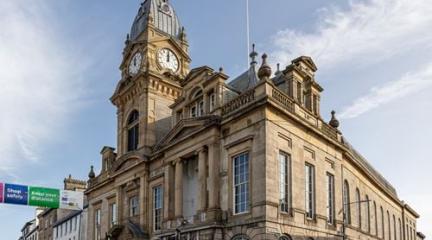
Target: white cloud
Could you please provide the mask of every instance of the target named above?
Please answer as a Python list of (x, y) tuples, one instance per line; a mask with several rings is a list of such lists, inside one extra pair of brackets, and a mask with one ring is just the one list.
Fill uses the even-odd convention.
[[(409, 96), (432, 87), (432, 13), (432, 1), (428, 0), (351, 0), (346, 8), (334, 7), (322, 9), (316, 25), (311, 31), (288, 29), (282, 30), (272, 37), (274, 50), (271, 55), (271, 59), (284, 65), (289, 64), (291, 60), (301, 55), (311, 56), (316, 62), (321, 73), (325, 73), (327, 78), (334, 78), (339, 81), (351, 81), (349, 85), (353, 87), (349, 90), (350, 94), (358, 93), (358, 86), (365, 83), (352, 82), (359, 77), (350, 78), (354, 72), (358, 74), (363, 70), (368, 78), (367, 83), (373, 86), (365, 95), (356, 99), (339, 114), (339, 118), (350, 119), (404, 97), (410, 102)], [(430, 222), (432, 212), (427, 208), (432, 199), (431, 195), (416, 196), (412, 195), (406, 196), (408, 200), (414, 199), (413, 209), (418, 209), (422, 217), (419, 222), (418, 229), (430, 235), (429, 228), (425, 224)], [(393, 159), (395, 163), (401, 165), (405, 159)], [(340, 79), (340, 75), (334, 75), (336, 71), (345, 75), (345, 79)], [(346, 89), (336, 89), (346, 94)], [(384, 79), (393, 80), (385, 84)], [(407, 140), (416, 136), (405, 136)], [(384, 135), (382, 142), (387, 140)], [(419, 183), (411, 181), (414, 185)], [(416, 158), (414, 153), (412, 160)]]
[(77, 105), (77, 101), (82, 94), (83, 85), (80, 79), (80, 73), (83, 69), (72, 49), (66, 50), (67, 44), (56, 33), (55, 21), (49, 17), (51, 13), (48, 6), (44, 5), (44, 1), (12, 1), (0, 1), (0, 111), (1, 115), (0, 122), (0, 175), (6, 174), (13, 178), (15, 169), (21, 165), (30, 161), (34, 163), (40, 161), (40, 155), (45, 145), (58, 139), (67, 117)]
[(387, 83), (382, 86), (372, 88), (368, 94), (355, 100), (353, 104), (345, 108), (339, 116), (342, 119), (348, 119), (357, 117), (367, 112), (392, 101), (420, 91), (432, 86), (432, 63), (422, 69), (413, 73), (409, 73), (402, 77), (401, 79)]
[(428, 0), (368, 0), (362, 1), (354, 0), (349, 3), (349, 9), (343, 9), (335, 7), (323, 10), (315, 30), (309, 33), (288, 29), (281, 31), (273, 37), (276, 50), (273, 55), (276, 61), (286, 64), (292, 59), (300, 55), (308, 55), (314, 58), (322, 70), (331, 69), (347, 62), (359, 64), (372, 64), (389, 58), (395, 55), (421, 48), (430, 48), (432, 41), (432, 33), (430, 29), (432, 25), (432, 1)]

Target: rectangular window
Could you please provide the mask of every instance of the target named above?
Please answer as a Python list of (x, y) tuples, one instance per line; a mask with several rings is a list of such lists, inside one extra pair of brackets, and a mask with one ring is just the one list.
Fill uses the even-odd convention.
[(291, 172), (291, 160), (289, 155), (281, 152), (279, 155), (280, 185), (279, 187), (280, 191), (280, 211), (288, 213), (290, 208), (291, 194), (290, 190)]
[(153, 221), (154, 229), (155, 231), (163, 229), (162, 228), (162, 223), (163, 195), (163, 188), (160, 186), (153, 188)]
[(249, 158), (248, 153), (243, 153), (233, 158), (233, 162), (234, 194), (234, 214), (244, 213), (249, 210)]
[(94, 236), (94, 240), (100, 240), (101, 238), (101, 232), (100, 234), (101, 228), (101, 211), (102, 210), (98, 209), (95, 211), (94, 222), (94, 228), (95, 226), (94, 232), (95, 230)]
[(307, 107), (309, 110), (309, 105), (308, 96), (305, 91), (304, 93), (303, 91), (303, 106)]
[(310, 165), (311, 164), (306, 164), (305, 167), (305, 196), (306, 214), (307, 218), (314, 218), (315, 214), (315, 185), (314, 166)]
[(332, 174), (328, 173), (327, 174), (327, 222), (330, 224), (334, 224), (335, 204), (335, 200), (334, 181), (334, 177)]
[(203, 101), (199, 101), (197, 105), (198, 107), (198, 116), (203, 116), (204, 114), (204, 103)]
[(128, 129), (128, 151), (134, 151), (138, 149), (139, 133), (139, 125), (137, 124), (132, 127)]
[(69, 231), (71, 234), (72, 230), (72, 221), (69, 221)]
[(191, 117), (193, 118), (197, 116), (197, 110), (196, 106), (192, 106), (190, 112), (191, 110)]
[(134, 196), (129, 199), (129, 215), (130, 217), (137, 216), (139, 213), (139, 201), (138, 196)]
[(112, 203), (110, 206), (110, 227), (111, 227), (117, 224), (117, 205), (116, 203)]

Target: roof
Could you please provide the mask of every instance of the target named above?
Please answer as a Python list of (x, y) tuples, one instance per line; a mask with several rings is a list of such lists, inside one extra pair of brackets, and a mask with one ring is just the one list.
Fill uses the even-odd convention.
[(234, 89), (239, 92), (243, 92), (254, 87), (255, 87), (259, 80), (257, 74), (256, 70), (256, 66), (253, 64), (251, 64), (251, 67), (246, 71), (242, 74), (233, 80), (228, 83), (228, 86)]
[(168, 0), (146, 0), (142, 3), (131, 29), (130, 36), (130, 40), (134, 41), (138, 38), (141, 33), (145, 31), (150, 19), (152, 19), (155, 27), (160, 30), (174, 37), (178, 37), (181, 31), (181, 26), (178, 18), (173, 8)]
[(82, 210), (75, 210), (77, 211), (72, 211), (71, 213), (67, 215), (63, 218), (54, 223), (53, 228), (58, 226), (69, 220), (82, 213)]
[(353, 146), (344, 138), (343, 141), (344, 141), (344, 145), (348, 148), (350, 153), (367, 169), (380, 183), (384, 185), (386, 189), (393, 193), (395, 197), (397, 197), (397, 193), (394, 187), (367, 161), (357, 150), (355, 150)]

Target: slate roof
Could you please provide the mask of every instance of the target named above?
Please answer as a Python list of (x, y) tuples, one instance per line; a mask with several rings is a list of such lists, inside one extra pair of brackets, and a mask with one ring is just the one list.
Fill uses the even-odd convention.
[(134, 22), (130, 34), (130, 40), (134, 41), (138, 38), (141, 33), (144, 32), (149, 20), (150, 15), (156, 28), (172, 36), (177, 38), (180, 34), (181, 28), (180, 22), (173, 8), (170, 4), (168, 0), (146, 0), (142, 3)]
[(397, 197), (397, 193), (395, 189), (378, 171), (356, 150), (354, 148), (345, 138), (343, 140), (344, 144), (349, 150), (349, 151), (359, 162), (364, 167), (382, 184), (384, 185), (386, 189), (393, 193), (395, 197)]
[(257, 75), (256, 68), (256, 67), (253, 63), (250, 68), (242, 74), (233, 80), (228, 83), (228, 86), (239, 92), (243, 92), (256, 86), (259, 80)]

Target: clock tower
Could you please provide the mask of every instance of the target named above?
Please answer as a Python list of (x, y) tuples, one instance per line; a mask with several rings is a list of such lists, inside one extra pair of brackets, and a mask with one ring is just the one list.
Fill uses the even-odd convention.
[(141, 5), (126, 40), (123, 55), (123, 60), (120, 66), (121, 77), (111, 101), (117, 107), (118, 123), (118, 157), (135, 155), (145, 158), (151, 154), (152, 147), (170, 130), (172, 124), (170, 107), (181, 93), (180, 81), (189, 73), (189, 65), (191, 60), (188, 54), (188, 44), (185, 31), (180, 22), (172, 6), (168, 0), (145, 0)]

